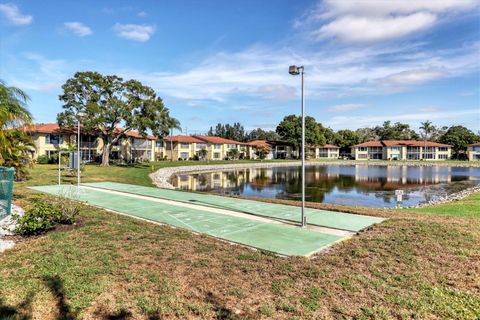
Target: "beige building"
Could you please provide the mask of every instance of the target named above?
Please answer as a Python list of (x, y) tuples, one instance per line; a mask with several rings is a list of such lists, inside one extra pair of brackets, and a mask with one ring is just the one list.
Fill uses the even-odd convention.
[(161, 159), (174, 160), (187, 160), (191, 159), (196, 155), (200, 155), (200, 150), (207, 148), (207, 144), (203, 141), (192, 136), (175, 136), (171, 137), (166, 137), (161, 141), (157, 141), (157, 158)]
[(401, 140), (383, 140), (381, 141), (369, 141), (352, 147), (352, 156), (357, 160), (447, 160), (451, 158), (451, 146), (449, 145), (429, 141)]
[[(35, 160), (40, 156), (45, 155), (49, 157), (62, 150), (76, 149), (77, 141), (77, 133), (75, 129), (71, 130), (60, 128), (58, 124), (52, 123), (47, 124), (37, 124), (24, 127), (24, 131), (30, 134), (35, 144), (35, 150), (32, 150), (32, 155)], [(111, 155), (112, 160), (120, 159), (126, 161), (140, 161), (147, 160), (151, 161), (155, 160), (155, 137), (151, 135), (144, 136), (139, 133), (134, 131), (130, 131), (113, 147)], [(103, 144), (101, 139), (97, 135), (81, 133), (80, 144), (81, 153), (83, 161), (89, 162), (97, 160), (101, 155), (103, 148)]]
[(306, 158), (309, 159), (338, 159), (339, 157), (339, 147), (333, 145), (327, 144), (323, 145), (325, 146), (306, 146)]
[(472, 144), (468, 145), (467, 150), (468, 161), (480, 161), (480, 142), (479, 142)]
[(297, 152), (294, 147), (290, 144), (282, 141), (264, 140), (256, 140), (247, 143), (249, 147), (249, 155), (251, 159), (258, 159), (257, 153), (256, 155), (257, 150), (262, 149), (267, 151), (266, 158), (264, 159), (292, 159), (297, 158)]

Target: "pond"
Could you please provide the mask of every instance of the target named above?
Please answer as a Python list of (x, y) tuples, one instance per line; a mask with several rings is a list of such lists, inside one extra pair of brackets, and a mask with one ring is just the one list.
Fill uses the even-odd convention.
[[(397, 207), (397, 198), (394, 190), (403, 190), (403, 197), (400, 206), (412, 206), (427, 202), (431, 200), (457, 192), (480, 183), (480, 168), (472, 167), (393, 165), (315, 165), (306, 167), (306, 201), (354, 206), (377, 207)], [(171, 181), (174, 186), (186, 190), (212, 192), (224, 194), (281, 199), (301, 200), (301, 167), (293, 166), (291, 167), (256, 168), (189, 174), (179, 174), (172, 177)]]

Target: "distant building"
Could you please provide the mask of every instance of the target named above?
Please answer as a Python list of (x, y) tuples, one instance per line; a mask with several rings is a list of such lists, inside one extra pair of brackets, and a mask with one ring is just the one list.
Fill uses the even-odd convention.
[(479, 142), (472, 144), (468, 145), (467, 150), (468, 160), (471, 161), (480, 161), (480, 142)]
[(322, 146), (306, 146), (306, 158), (309, 159), (338, 159), (339, 157), (339, 153), (340, 147), (329, 144), (326, 144)]
[(357, 160), (446, 160), (451, 158), (451, 146), (449, 145), (429, 141), (401, 140), (383, 140), (379, 141), (370, 141), (352, 146), (352, 155)]
[(202, 149), (207, 147), (204, 141), (199, 139), (192, 136), (187, 136), (177, 135), (179, 136), (166, 137), (161, 141), (157, 141), (157, 144), (162, 143), (162, 149), (157, 150), (157, 154), (161, 154), (160, 159), (177, 160), (187, 160), (193, 158), (196, 153)]
[(249, 147), (249, 155), (251, 159), (257, 159), (258, 157), (257, 152), (259, 149), (263, 149), (267, 151), (266, 158), (264, 159), (293, 159), (297, 158), (298, 153), (293, 145), (289, 143), (283, 141), (267, 140), (255, 140), (247, 143)]
[(248, 144), (246, 143), (224, 138), (215, 136), (208, 136), (196, 135), (194, 137), (202, 141), (208, 152), (207, 155), (207, 159), (214, 160), (222, 160), (228, 158), (228, 152), (231, 150), (238, 150), (238, 157), (241, 159), (245, 159), (249, 157), (248, 148)]
[[(60, 151), (77, 146), (77, 135), (76, 128), (70, 129), (60, 127), (55, 123), (42, 124), (37, 124), (24, 126), (23, 130), (31, 136), (35, 145), (35, 150), (32, 150), (32, 157), (35, 159), (42, 155), (52, 156)], [(155, 154), (155, 143), (156, 137), (150, 135), (144, 136), (135, 131), (130, 131), (117, 143), (113, 147), (110, 155), (112, 159), (121, 159), (127, 161), (136, 161), (149, 160), (153, 162)], [(97, 133), (81, 133), (80, 144), (81, 153), (83, 161), (95, 161), (100, 157), (103, 149), (103, 144)]]

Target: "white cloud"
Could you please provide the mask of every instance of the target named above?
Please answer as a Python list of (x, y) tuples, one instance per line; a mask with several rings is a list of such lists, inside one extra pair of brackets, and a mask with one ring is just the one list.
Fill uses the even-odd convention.
[(147, 16), (147, 13), (145, 11), (141, 11), (137, 13), (138, 18), (139, 17), (143, 17)]
[(120, 37), (140, 42), (144, 42), (148, 41), (155, 32), (155, 26), (149, 25), (124, 24), (123, 24), (116, 23), (113, 28), (116, 33)]
[(237, 96), (285, 100), (297, 98), (300, 91), (300, 80), (288, 74), (287, 67), (293, 63), (304, 64), (306, 69), (305, 77), (306, 81), (307, 100), (311, 99), (384, 94), (408, 90), (412, 85), (420, 85), (434, 80), (478, 72), (480, 68), (478, 57), (478, 46), (473, 45), (458, 49), (421, 51), (421, 47), (406, 45), (399, 45), (389, 48), (359, 48), (331, 49), (327, 51), (303, 52), (301, 56), (292, 52), (290, 48), (277, 48), (256, 46), (239, 52), (220, 52), (209, 57), (191, 67), (183, 68), (179, 65), (176, 72), (156, 72), (136, 70), (122, 70), (122, 76), (141, 80), (158, 90), (162, 94), (182, 99), (193, 100), (209, 100), (223, 102)]
[(436, 16), (429, 13), (418, 12), (410, 15), (395, 17), (385, 17), (377, 18), (367, 17), (347, 16), (336, 19), (332, 22), (321, 27), (316, 34), (318, 39), (331, 38), (337, 38), (343, 42), (354, 43), (359, 43), (376, 42), (401, 37), (409, 34), (413, 32), (422, 30), (432, 26), (436, 20)]
[(20, 12), (19, 8), (15, 5), (10, 3), (6, 3), (4, 4), (0, 4), (0, 11), (8, 22), (14, 25), (28, 25), (33, 22), (33, 17), (30, 15), (24, 15)]
[(445, 71), (432, 69), (419, 69), (415, 70), (407, 70), (400, 72), (391, 74), (385, 77), (379, 81), (383, 84), (404, 85), (411, 85), (420, 84), (445, 77), (447, 74)]
[(326, 109), (329, 112), (346, 112), (361, 109), (363, 109), (367, 107), (367, 105), (363, 104), (342, 104), (338, 105), (332, 106)]
[(92, 34), (93, 33), (90, 27), (87, 26), (80, 22), (65, 22), (64, 24), (65, 28), (69, 29), (70, 30), (77, 35), (81, 37), (87, 36)]
[(316, 39), (337, 39), (343, 42), (352, 43), (369, 43), (385, 41), (416, 34), (433, 26), (444, 19), (457, 13), (467, 11), (479, 6), (480, 2), (476, 0), (418, 0), (414, 1), (396, 0), (381, 1), (377, 0), (351, 0), (347, 1), (325, 0), (304, 15), (301, 19), (294, 22), (294, 26), (301, 27), (313, 28), (312, 33)]

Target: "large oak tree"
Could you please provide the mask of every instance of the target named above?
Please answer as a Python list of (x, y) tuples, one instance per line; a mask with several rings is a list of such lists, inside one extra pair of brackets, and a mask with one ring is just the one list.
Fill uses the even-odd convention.
[(102, 158), (101, 165), (109, 166), (109, 156), (113, 146), (131, 130), (138, 130), (141, 134), (146, 135), (148, 130), (158, 137), (166, 136), (170, 128), (179, 127), (179, 122), (170, 116), (168, 108), (164, 104), (161, 98), (157, 96), (153, 89), (136, 80), (126, 80), (114, 75), (103, 75), (97, 72), (77, 72), (73, 78), (68, 79), (62, 87), (64, 93), (58, 97), (64, 103), (63, 107), (64, 111), (58, 114), (57, 121), (61, 126), (74, 127), (77, 123), (80, 113), (81, 117), (82, 130), (89, 132), (98, 132), (103, 143)]

